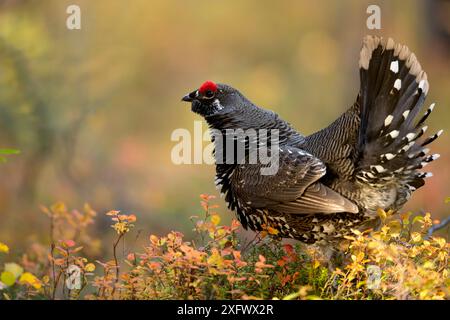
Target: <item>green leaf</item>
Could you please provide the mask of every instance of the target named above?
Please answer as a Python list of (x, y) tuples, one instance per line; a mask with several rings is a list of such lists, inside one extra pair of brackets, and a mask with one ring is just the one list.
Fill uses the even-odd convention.
[(15, 149), (0, 149), (0, 154), (6, 155), (19, 154), (20, 154), (20, 151)]
[(423, 223), (424, 219), (423, 216), (417, 215), (419, 216), (415, 216), (413, 219), (412, 223), (414, 224), (418, 222)]
[(12, 286), (15, 282), (16, 278), (15, 278), (14, 274), (8, 271), (3, 271), (0, 277), (1, 282), (7, 286)]
[(281, 300), (293, 300), (299, 297), (300, 296), (300, 292), (294, 292), (296, 293), (292, 293), (282, 298), (284, 299)]

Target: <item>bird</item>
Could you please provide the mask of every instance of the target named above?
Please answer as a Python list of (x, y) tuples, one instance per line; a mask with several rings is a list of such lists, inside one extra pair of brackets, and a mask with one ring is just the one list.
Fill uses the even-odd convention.
[[(443, 129), (430, 136), (426, 136), (427, 127), (425, 123), (434, 108), (434, 103), (425, 109), (424, 104), (429, 88), (427, 75), (415, 55), (407, 46), (397, 43), (391, 38), (368, 35), (364, 37), (359, 59), (360, 88), (355, 102), (329, 126), (305, 137), (273, 111), (257, 106), (236, 89), (228, 85), (207, 80), (197, 89), (185, 95), (181, 100), (191, 103), (191, 110), (204, 118), (210, 129), (226, 135), (234, 130), (276, 130), (278, 134), (278, 170), (272, 175), (263, 175), (260, 169), (266, 165), (259, 162), (250, 164), (234, 156), (235, 162), (216, 161), (227, 154), (225, 148), (217, 143), (217, 134), (211, 138), (215, 145), (216, 163), (216, 185), (223, 195), (229, 209), (234, 211), (243, 228), (258, 232), (265, 231), (277, 238), (291, 238), (307, 244), (333, 243), (341, 241), (355, 230), (366, 230), (380, 225), (379, 209), (397, 213), (410, 198), (413, 192), (423, 186), (432, 173), (420, 171), (428, 164), (438, 158), (440, 154), (429, 154), (428, 146), (442, 134)], [(245, 146), (247, 152), (251, 144), (247, 138)], [(242, 159), (248, 159), (248, 152)]]

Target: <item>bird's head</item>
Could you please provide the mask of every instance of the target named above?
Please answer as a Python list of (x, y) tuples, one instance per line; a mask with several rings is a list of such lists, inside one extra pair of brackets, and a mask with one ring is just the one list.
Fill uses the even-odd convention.
[(224, 84), (217, 84), (212, 81), (206, 81), (197, 89), (186, 95), (182, 99), (182, 101), (191, 102), (192, 111), (199, 114), (204, 117), (215, 116), (213, 115), (224, 114), (234, 110), (242, 104), (243, 97), (236, 89)]

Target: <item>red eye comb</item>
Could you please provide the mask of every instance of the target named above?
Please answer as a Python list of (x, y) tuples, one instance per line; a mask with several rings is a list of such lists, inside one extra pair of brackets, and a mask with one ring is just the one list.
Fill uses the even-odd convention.
[(217, 85), (212, 81), (207, 80), (209, 81), (204, 82), (199, 89), (199, 93), (203, 94), (207, 91), (217, 92)]

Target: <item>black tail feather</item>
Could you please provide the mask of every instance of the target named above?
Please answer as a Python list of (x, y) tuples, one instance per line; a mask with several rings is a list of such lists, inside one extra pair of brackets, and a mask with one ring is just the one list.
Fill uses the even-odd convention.
[(408, 190), (413, 191), (424, 184), (424, 178), (432, 175), (428, 173), (417, 172), (431, 161), (438, 159), (438, 155), (426, 156), (428, 151), (424, 147), (433, 141), (441, 134), (442, 130), (420, 143), (418, 141), (424, 134), (427, 128), (425, 122), (433, 110), (433, 103), (417, 121), (418, 116), (422, 109), (429, 87), (426, 75), (416, 57), (406, 46), (395, 44), (393, 40), (369, 36), (365, 39), (360, 58), (360, 69), (361, 87), (359, 96), (360, 112), (361, 121), (358, 144), (358, 157), (356, 177), (365, 182), (376, 184), (391, 180)]

